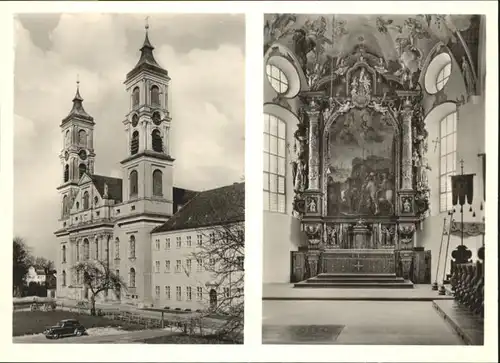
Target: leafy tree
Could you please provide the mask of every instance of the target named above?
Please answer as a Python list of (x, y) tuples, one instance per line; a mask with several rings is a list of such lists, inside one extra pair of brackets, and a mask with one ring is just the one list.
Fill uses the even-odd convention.
[(30, 266), (30, 255), (29, 250), (24, 240), (18, 236), (13, 239), (13, 296), (21, 296), (25, 282), (26, 275)]
[(121, 277), (109, 268), (107, 261), (101, 261), (85, 261), (77, 263), (72, 269), (78, 274), (82, 274), (84, 286), (86, 286), (91, 292), (90, 300), (91, 304), (91, 314), (95, 315), (96, 309), (95, 311), (96, 296), (102, 292), (110, 290), (118, 294), (123, 290), (127, 290), (127, 286)]

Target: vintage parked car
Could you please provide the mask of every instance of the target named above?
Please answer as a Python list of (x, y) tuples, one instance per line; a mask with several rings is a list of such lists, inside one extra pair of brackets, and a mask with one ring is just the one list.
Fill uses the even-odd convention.
[(43, 333), (47, 339), (56, 339), (67, 336), (77, 336), (88, 335), (86, 330), (84, 326), (80, 324), (78, 320), (74, 319), (66, 319), (62, 320), (54, 326), (47, 328)]

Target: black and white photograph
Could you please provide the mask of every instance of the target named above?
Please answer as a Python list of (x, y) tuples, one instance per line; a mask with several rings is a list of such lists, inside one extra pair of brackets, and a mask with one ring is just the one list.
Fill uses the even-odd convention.
[[(485, 289), (493, 275), (485, 276), (486, 130), (485, 96), (486, 56), (486, 19), (485, 15), (413, 14), (287, 14), (264, 14), (263, 44), (264, 60), (263, 267), (262, 338), (264, 344), (461, 345), (484, 345)], [(489, 243), (497, 243), (494, 235)]]
[(14, 15), (14, 137), (13, 334), (13, 343), (70, 343), (243, 344), (245, 230), (244, 135), (245, 101), (245, 14), (200, 14), (24, 13)]

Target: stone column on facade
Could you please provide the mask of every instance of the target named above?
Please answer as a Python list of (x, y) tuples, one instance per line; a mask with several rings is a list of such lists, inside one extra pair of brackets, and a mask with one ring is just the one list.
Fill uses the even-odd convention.
[(309, 144), (308, 177), (308, 190), (319, 190), (319, 144), (318, 140), (319, 130), (319, 109), (314, 100), (310, 102), (309, 107), (306, 112), (307, 112), (309, 120)]
[(402, 190), (412, 190), (413, 188), (412, 155), (412, 128), (411, 123), (413, 114), (412, 105), (410, 100), (406, 100), (404, 104), (404, 109), (402, 113), (402, 181)]
[(163, 143), (163, 148), (166, 155), (170, 155), (169, 146), (169, 141), (168, 143), (169, 135), (169, 127), (168, 125), (163, 129), (165, 130), (164, 134)]

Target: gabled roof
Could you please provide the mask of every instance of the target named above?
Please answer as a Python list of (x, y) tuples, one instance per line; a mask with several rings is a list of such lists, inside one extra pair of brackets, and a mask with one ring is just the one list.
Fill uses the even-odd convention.
[(104, 197), (105, 185), (109, 186), (108, 187), (108, 199), (111, 199), (121, 203), (122, 199), (122, 178), (116, 178), (98, 175), (94, 174), (95, 175), (90, 175), (94, 185), (98, 191), (102, 198)]
[(176, 213), (164, 224), (155, 228), (152, 233), (171, 231), (175, 230), (190, 229), (213, 226), (229, 223), (244, 222), (245, 214), (245, 183), (235, 183), (231, 185), (201, 192), (197, 194), (182, 208)]
[(180, 206), (181, 207), (187, 204), (198, 192), (181, 188), (173, 187), (173, 211), (175, 214), (178, 210)]

